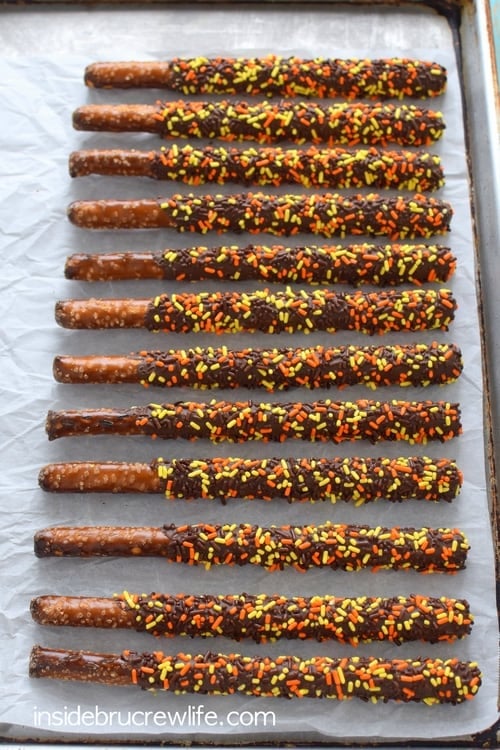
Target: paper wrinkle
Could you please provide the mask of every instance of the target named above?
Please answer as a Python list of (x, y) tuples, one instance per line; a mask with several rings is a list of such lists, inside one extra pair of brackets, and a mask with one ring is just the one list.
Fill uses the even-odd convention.
[[(288, 739), (434, 739), (478, 732), (496, 721), (497, 643), (492, 544), (486, 491), (481, 363), (472, 234), (458, 76), (451, 35), (448, 46), (437, 49), (432, 33), (425, 37), (430, 47), (422, 50), (399, 31), (401, 24), (386, 24), (383, 50), (374, 26), (360, 15), (357, 35), (347, 33), (335, 56), (369, 55), (406, 53), (445, 63), (449, 72), (448, 94), (427, 104), (444, 112), (448, 127), (442, 141), (431, 149), (442, 156), (448, 183), (437, 195), (451, 201), (455, 210), (450, 237), (436, 240), (452, 247), (460, 260), (455, 278), (449, 283), (460, 305), (451, 331), (369, 338), (350, 333), (270, 336), (236, 335), (231, 337), (166, 335), (135, 331), (65, 331), (57, 327), (53, 313), (56, 299), (91, 296), (146, 296), (180, 289), (175, 283), (131, 282), (88, 285), (63, 279), (64, 259), (68, 253), (254, 242), (279, 243), (280, 237), (178, 235), (172, 232), (85, 232), (69, 225), (65, 216), (67, 204), (78, 198), (156, 196), (193, 190), (188, 186), (137, 179), (101, 178), (69, 179), (66, 160), (71, 150), (88, 147), (149, 147), (162, 145), (153, 137), (117, 137), (74, 132), (71, 127), (71, 110), (88, 101), (155, 101), (159, 92), (87, 92), (81, 80), (88, 57), (0, 60), (2, 101), (4, 126), (0, 134), (4, 176), (0, 184), (0, 239), (3, 262), (0, 302), (3, 430), (0, 435), (3, 470), (0, 480), (4, 546), (0, 584), (5, 593), (0, 631), (10, 645), (0, 654), (2, 673), (12, 675), (0, 688), (0, 719), (13, 736), (122, 737), (124, 729), (66, 725), (51, 736), (35, 724), (35, 712), (99, 706), (103, 711), (180, 710), (201, 704), (225, 717), (228, 711), (274, 711), (277, 726), (252, 729), (246, 736)], [(409, 644), (399, 647), (378, 643), (353, 648), (335, 643), (232, 643), (224, 639), (166, 639), (160, 643), (136, 632), (51, 628), (34, 625), (29, 614), (30, 597), (47, 593), (108, 596), (127, 587), (130, 591), (261, 592), (306, 595), (312, 592), (340, 595), (427, 593), (468, 598), (476, 621), (471, 637), (454, 645)], [(102, 651), (130, 648), (189, 652), (215, 650), (249, 653), (368, 654), (387, 656), (455, 655), (480, 662), (484, 684), (475, 700), (461, 706), (366, 705), (358, 701), (286, 701), (232, 697), (154, 695), (126, 689), (30, 680), (27, 672), (29, 651), (34, 643)], [(319, 570), (300, 575), (291, 569), (274, 574), (255, 568), (189, 568), (152, 560), (36, 560), (32, 550), (33, 532), (42, 527), (62, 524), (147, 524), (211, 522), (318, 523), (325, 521), (395, 525), (460, 526), (473, 544), (467, 569), (455, 576), (386, 571), (350, 573)], [(453, 504), (408, 503), (395, 505), (381, 502), (358, 508), (345, 504), (317, 503), (313, 505), (239, 500), (170, 502), (155, 496), (44, 494), (37, 486), (38, 471), (45, 463), (67, 460), (144, 460), (163, 457), (255, 456), (410, 455), (414, 453), (454, 457), (466, 474), (462, 494)], [(465, 368), (460, 381), (444, 388), (369, 390), (365, 388), (283, 393), (143, 389), (139, 386), (63, 386), (52, 381), (52, 357), (65, 353), (123, 353), (140, 349), (226, 344), (231, 347), (341, 343), (395, 343), (412, 340), (457, 342), (464, 352)], [(463, 412), (464, 435), (451, 443), (412, 447), (406, 444), (307, 444), (300, 441), (256, 445), (151, 442), (140, 438), (86, 438), (48, 442), (43, 428), (47, 409), (220, 398), (287, 401), (297, 399), (411, 398), (459, 400)], [(227, 15), (230, 32), (222, 34), (221, 13), (199, 11), (205, 32), (176, 37), (174, 23), (170, 38), (183, 44), (172, 55), (226, 50), (257, 54), (271, 47), (284, 53), (331, 54), (328, 28), (318, 35), (318, 15), (299, 13), (280, 26), (280, 13), (268, 15), (269, 27), (253, 14), (238, 27), (236, 10)], [(220, 737), (238, 733), (225, 723), (212, 727), (127, 727), (128, 738)], [(221, 284), (199, 282), (189, 290), (218, 289)], [(227, 283), (227, 289), (252, 289), (258, 284)], [(137, 52), (136, 59), (165, 55), (161, 51)], [(217, 186), (213, 192), (246, 190)], [(293, 244), (319, 239), (299, 237)], [(209, 184), (198, 192), (211, 192)]]

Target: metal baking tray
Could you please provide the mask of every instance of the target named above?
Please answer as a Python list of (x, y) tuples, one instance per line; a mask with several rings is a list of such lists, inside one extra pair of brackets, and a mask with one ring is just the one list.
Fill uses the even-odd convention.
[[(500, 278), (500, 221), (498, 215), (500, 188), (499, 133), (498, 124), (499, 100), (495, 69), (489, 8), (486, 2), (385, 2), (366, 4), (359, 2), (288, 2), (220, 3), (216, 2), (172, 3), (160, 0), (142, 4), (123, 2), (68, 5), (56, 2), (7, 3), (0, 7), (0, 37), (4, 58), (44, 57), (61, 58), (70, 55), (96, 60), (95, 45), (97, 38), (108, 59), (119, 59), (128, 45), (133, 48), (137, 33), (146, 38), (151, 49), (161, 49), (166, 20), (174, 18), (176, 11), (190, 6), (194, 23), (197, 9), (201, 11), (250, 7), (254, 12), (299, 11), (305, 19), (318, 8), (334, 15), (347, 13), (365, 24), (371, 13), (383, 14), (389, 25), (395, 12), (400, 17), (408, 12), (408, 22), (396, 30), (418, 39), (418, 23), (411, 29), (415, 14), (445, 20), (452, 33), (460, 74), (470, 179), (470, 188), (476, 259), (476, 282), (480, 304), (479, 312), (483, 354), (485, 423), (486, 427), (488, 496), (498, 567), (498, 515), (496, 466), (500, 465), (500, 307), (497, 301), (496, 280)], [(319, 735), (296, 735), (292, 732), (279, 737), (242, 732), (218, 737), (197, 734), (184, 738), (193, 744), (255, 744), (259, 742), (352, 746), (365, 746), (354, 734), (325, 739)], [(45, 735), (6, 727), (3, 741), (14, 746), (25, 741), (78, 741), (106, 743), (116, 741), (124, 744), (135, 740), (131, 737)], [(497, 742), (496, 727), (491, 726), (473, 736), (465, 735), (432, 741), (432, 745), (482, 747), (495, 746)], [(149, 738), (141, 737), (140, 742), (177, 744), (179, 737), (156, 736)], [(429, 745), (410, 736), (396, 741), (388, 737), (391, 745)], [(339, 40), (332, 39), (332, 55)], [(379, 746), (386, 746), (382, 737), (376, 739)]]

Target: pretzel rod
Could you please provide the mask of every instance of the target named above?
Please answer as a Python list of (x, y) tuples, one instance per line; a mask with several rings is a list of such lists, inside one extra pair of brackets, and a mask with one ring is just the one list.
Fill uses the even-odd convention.
[(406, 104), (376, 104), (339, 102), (328, 104), (289, 101), (249, 103), (245, 101), (178, 101), (159, 102), (155, 105), (133, 104), (90, 104), (79, 107), (73, 112), (73, 125), (76, 130), (104, 132), (137, 132), (154, 133), (163, 138), (216, 139), (228, 142), (252, 141), (263, 144), (269, 144), (286, 141), (300, 145), (304, 144), (385, 146), (392, 143), (402, 146), (428, 146), (441, 138), (446, 126), (441, 112)]
[(447, 458), (432, 458), (424, 456), (399, 457), (395, 458), (348, 457), (322, 458), (279, 458), (251, 459), (224, 457), (201, 459), (156, 459), (149, 463), (91, 462), (69, 462), (48, 464), (39, 471), (39, 485), (43, 490), (51, 492), (69, 492), (150, 493), (163, 494), (169, 500), (203, 498), (213, 500), (218, 499), (224, 504), (232, 498), (261, 499), (269, 502), (275, 498), (285, 498), (290, 502), (349, 502), (357, 506), (383, 498), (391, 502), (401, 502), (412, 499), (418, 500), (450, 502), (460, 493), (463, 477), (455, 461)]
[(334, 292), (328, 289), (321, 289), (309, 292), (288, 290), (274, 292), (264, 289), (251, 292), (215, 292), (160, 294), (151, 299), (98, 299), (94, 298), (62, 300), (56, 303), (55, 314), (57, 323), (64, 328), (83, 329), (142, 328), (146, 330), (183, 333), (188, 332), (233, 333), (257, 331), (269, 334), (320, 331), (334, 332), (341, 330), (357, 331), (371, 335), (392, 331), (447, 330), (453, 320), (457, 304), (450, 290), (444, 289), (391, 290), (378, 292)]
[(119, 409), (107, 408), (49, 411), (46, 422), (46, 430), (50, 440), (87, 435), (109, 435), (124, 436), (141, 435), (164, 439), (209, 440), (215, 443), (227, 441), (239, 443), (251, 440), (267, 442), (282, 442), (289, 439), (298, 439), (313, 442), (339, 442), (365, 440), (374, 443), (381, 441), (405, 441), (411, 444), (425, 444), (429, 441), (447, 441), (461, 434), (460, 410), (458, 405), (443, 401), (381, 401), (359, 400), (355, 402), (326, 400), (313, 402), (270, 403), (214, 401), (205, 403), (184, 401)]
[(185, 95), (204, 94), (238, 94), (294, 97), (341, 98), (426, 98), (441, 95), (446, 90), (447, 72), (443, 66), (435, 62), (408, 58), (354, 59), (323, 58), (305, 59), (296, 56), (286, 57), (271, 54), (261, 57), (242, 58), (224, 57), (175, 58), (165, 61), (95, 62), (85, 69), (84, 79), (86, 86), (98, 88), (156, 88), (177, 91)]
[(229, 350), (226, 346), (160, 351), (143, 351), (126, 355), (59, 355), (54, 358), (53, 371), (56, 381), (63, 383), (93, 384), (98, 383), (139, 383), (144, 386), (173, 387), (185, 386), (204, 390), (209, 389), (262, 388), (270, 392), (286, 390), (296, 387), (318, 388), (343, 387), (362, 384), (372, 389), (383, 386), (424, 386), (454, 382), (461, 375), (463, 364), (460, 348), (452, 344), (413, 344), (405, 345), (313, 347)]
[(223, 185), (227, 183), (267, 186), (298, 184), (306, 187), (331, 188), (396, 188), (418, 192), (435, 190), (445, 185), (440, 157), (426, 152), (400, 151), (382, 151), (374, 148), (351, 151), (342, 148), (320, 149), (313, 147), (303, 150), (272, 147), (241, 149), (209, 146), (197, 148), (191, 145), (180, 147), (176, 144), (160, 151), (91, 150), (75, 151), (69, 156), (69, 170), (72, 177), (92, 175), (139, 176), (162, 180), (171, 180), (193, 185), (209, 183)]
[(309, 284), (335, 284), (393, 286), (405, 283), (447, 282), (455, 272), (457, 260), (449, 248), (439, 245), (372, 244), (363, 243), (347, 245), (286, 247), (282, 245), (263, 246), (250, 244), (245, 246), (191, 247), (158, 251), (134, 251), (99, 254), (76, 253), (68, 256), (65, 266), (65, 278), (87, 281), (98, 281), (140, 279), (158, 279), (188, 281), (229, 279), (237, 281), (252, 280), (283, 283), (294, 282)]
[(161, 557), (170, 562), (204, 566), (207, 570), (213, 565), (257, 565), (271, 571), (292, 567), (299, 571), (323, 567), (351, 572), (366, 568), (402, 570), (411, 569), (421, 572), (454, 572), (464, 568), (469, 547), (467, 540), (459, 529), (405, 528), (374, 527), (326, 522), (320, 525), (264, 527), (250, 524), (214, 524), (202, 523), (178, 526), (172, 524), (159, 527), (64, 526), (47, 528), (36, 532), (34, 539), (35, 554), (39, 557)]
[(426, 238), (449, 231), (453, 211), (450, 204), (439, 199), (417, 194), (411, 197), (383, 197), (377, 194), (344, 196), (340, 194), (276, 195), (257, 193), (245, 193), (233, 195), (175, 195), (166, 199), (118, 200), (114, 199), (75, 201), (68, 208), (68, 218), (77, 227), (96, 230), (169, 228), (181, 233), (190, 232), (202, 234), (232, 232), (266, 233), (279, 236), (287, 236), (305, 233), (327, 237), (345, 237), (350, 235), (385, 236), (393, 240)]
[(280, 639), (298, 639), (333, 640), (356, 646), (361, 642), (384, 641), (399, 644), (412, 641), (439, 642), (453, 642), (470, 634), (473, 621), (467, 601), (441, 597), (431, 597), (415, 594), (407, 596), (350, 598), (329, 596), (291, 597), (261, 594), (217, 595), (180, 595), (158, 594), (142, 595), (126, 592), (111, 598), (56, 596), (39, 596), (31, 601), (31, 615), (38, 625), (132, 629), (155, 636), (226, 637), (235, 640), (250, 639), (256, 642), (271, 642)]
[(117, 686), (134, 685), (145, 690), (162, 690), (181, 693), (229, 695), (233, 694), (289, 698), (327, 698), (341, 700), (356, 698), (372, 702), (422, 702), (426, 704), (459, 704), (474, 697), (481, 686), (481, 672), (476, 662), (464, 662), (457, 659), (420, 658), (412, 660), (354, 656), (337, 658), (325, 656), (306, 658), (295, 656), (249, 656), (215, 653), (167, 655), (161, 652), (141, 653), (127, 650), (118, 655), (47, 648), (35, 645), (30, 656), (30, 677), (69, 680)]

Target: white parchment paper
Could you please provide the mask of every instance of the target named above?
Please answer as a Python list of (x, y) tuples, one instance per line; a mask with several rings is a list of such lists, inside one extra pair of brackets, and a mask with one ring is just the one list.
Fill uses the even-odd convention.
[[(493, 555), (485, 469), (482, 376), (472, 231), (460, 85), (451, 32), (442, 17), (382, 9), (369, 13), (316, 9), (163, 9), (164, 46), (146, 47), (143, 33), (130, 45), (131, 29), (123, 40), (97, 32), (83, 47), (75, 27), (75, 55), (61, 56), (55, 33), (53, 56), (0, 58), (1, 121), (0, 240), (1, 249), (0, 348), (3, 379), (0, 406), (2, 412), (0, 494), (3, 552), (0, 582), (2, 592), (0, 718), (5, 734), (15, 737), (101, 737), (230, 741), (236, 738), (290, 740), (445, 738), (481, 731), (495, 722), (497, 693), (497, 639)], [(447, 95), (427, 104), (443, 111), (448, 126), (444, 138), (433, 150), (442, 156), (447, 182), (440, 194), (455, 210), (449, 242), (458, 258), (458, 270), (450, 285), (460, 305), (452, 331), (418, 335), (415, 341), (455, 341), (464, 351), (465, 367), (460, 381), (443, 389), (378, 391), (380, 398), (444, 398), (461, 402), (464, 435), (451, 443), (414, 448), (404, 445), (228, 445), (153, 443), (143, 438), (84, 438), (48, 443), (43, 429), (47, 409), (136, 404), (190, 398), (203, 400), (211, 395), (180, 390), (146, 392), (139, 386), (61, 386), (52, 382), (52, 358), (59, 353), (122, 353), (139, 349), (221, 343), (221, 338), (127, 332), (74, 332), (59, 330), (53, 318), (57, 298), (95, 296), (142, 296), (182, 289), (181, 285), (142, 282), (87, 285), (63, 280), (64, 259), (69, 252), (159, 248), (192, 244), (246, 243), (256, 238), (179, 236), (171, 231), (91, 233), (71, 227), (64, 216), (67, 204), (76, 198), (147, 197), (191, 190), (182, 186), (137, 179), (89, 178), (71, 181), (66, 170), (69, 151), (88, 147), (158, 147), (154, 136), (118, 136), (78, 133), (71, 128), (72, 109), (86, 102), (155, 101), (158, 92), (88, 92), (82, 84), (83, 66), (96, 59), (141, 59), (199, 54), (257, 54), (271, 51), (312, 56), (408, 55), (441, 61), (450, 71)], [(472, 636), (457, 644), (388, 646), (380, 643), (360, 646), (355, 653), (390, 657), (440, 655), (479, 661), (484, 682), (476, 699), (461, 706), (366, 705), (358, 701), (282, 700), (152, 694), (135, 690), (29, 680), (28, 656), (33, 643), (101, 651), (163, 648), (166, 652), (215, 650), (251, 653), (350, 654), (354, 649), (334, 643), (235, 644), (224, 640), (168, 640), (159, 644), (147, 636), (130, 632), (41, 628), (30, 621), (30, 597), (46, 593), (107, 596), (124, 589), (143, 591), (328, 593), (338, 595), (420, 593), (466, 597), (476, 618)], [(265, 524), (320, 522), (326, 520), (391, 525), (460, 526), (467, 534), (472, 547), (466, 571), (456, 575), (423, 576), (412, 572), (349, 573), (326, 571), (269, 573), (253, 568), (187, 568), (153, 560), (37, 560), (32, 553), (33, 532), (42, 527), (61, 524), (153, 524), (210, 521), (253, 521)], [(37, 472), (45, 463), (66, 460), (150, 460), (157, 455), (195, 457), (222, 455), (409, 455), (415, 453), (456, 457), (465, 475), (463, 491), (454, 504), (444, 506), (409, 502), (399, 507), (382, 502), (365, 507), (231, 501), (227, 507), (210, 501), (166, 502), (159, 496), (47, 495), (37, 487)], [(271, 336), (232, 335), (229, 346), (271, 345)], [(279, 337), (279, 344), (326, 343), (330, 335)], [(362, 335), (338, 333), (334, 343), (369, 343)], [(367, 397), (372, 393), (361, 387), (342, 392), (345, 398)], [(410, 341), (411, 335), (388, 334), (383, 341)], [(298, 399), (322, 398), (326, 392), (296, 393)], [(291, 400), (293, 394), (277, 394), (274, 400)], [(208, 282), (189, 288), (214, 289)]]

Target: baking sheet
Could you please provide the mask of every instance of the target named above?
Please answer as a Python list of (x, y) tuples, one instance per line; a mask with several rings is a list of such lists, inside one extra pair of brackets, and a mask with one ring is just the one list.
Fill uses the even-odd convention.
[[(42, 425), (48, 408), (135, 403), (191, 397), (200, 401), (211, 395), (172, 391), (146, 391), (137, 386), (58, 386), (52, 382), (51, 365), (55, 353), (125, 352), (149, 346), (185, 346), (202, 340), (134, 332), (69, 332), (58, 329), (53, 320), (53, 302), (62, 297), (146, 295), (179, 287), (151, 282), (85, 285), (62, 279), (63, 259), (68, 252), (237, 242), (245, 244), (248, 237), (202, 238), (155, 232), (86, 233), (67, 225), (64, 207), (75, 198), (156, 196), (184, 190), (180, 186), (145, 181), (92, 178), (71, 182), (67, 174), (67, 156), (72, 149), (117, 143), (111, 136), (74, 133), (70, 124), (71, 110), (87, 101), (152, 101), (156, 92), (86, 92), (81, 81), (84, 64), (103, 57), (102, 39), (89, 56), (1, 59), (4, 128), (0, 135), (4, 176), (0, 186), (0, 224), (4, 266), (0, 312), (2, 316), (3, 417), (1, 497), (5, 544), (1, 584), (5, 593), (1, 635), (14, 641), (2, 655), (3, 672), (14, 676), (0, 691), (1, 720), (10, 736), (42, 737), (50, 729), (54, 736), (125, 736), (136, 739), (248, 737), (284, 739), (361, 739), (444, 738), (487, 729), (496, 719), (497, 677), (497, 640), (492, 548), (484, 464), (481, 370), (471, 224), (459, 85), (450, 32), (444, 19), (391, 11), (389, 25), (384, 10), (356, 17), (327, 10), (310, 13), (226, 8), (196, 11), (196, 25), (189, 11), (165, 11), (165, 47), (147, 50), (137, 42), (125, 56), (143, 58), (222, 52), (255, 53), (274, 51), (309, 55), (410, 54), (446, 63), (450, 74), (448, 93), (437, 102), (450, 126), (435, 151), (442, 155), (448, 181), (441, 194), (455, 209), (450, 242), (460, 261), (457, 274), (451, 285), (460, 305), (451, 333), (418, 335), (419, 340), (457, 341), (465, 353), (465, 373), (456, 385), (419, 391), (414, 397), (455, 399), (461, 402), (465, 435), (450, 445), (413, 449), (407, 446), (312, 446), (301, 444), (235, 446), (150, 442), (139, 439), (85, 439), (47, 444)], [(356, 653), (405, 656), (454, 653), (479, 661), (485, 680), (477, 699), (460, 707), (387, 706), (327, 701), (288, 701), (141, 694), (136, 691), (29, 681), (26, 662), (32, 643), (99, 650), (145, 649), (159, 645), (138, 634), (45, 629), (31, 624), (28, 609), (30, 596), (45, 593), (106, 595), (124, 589), (150, 591), (279, 591), (291, 594), (330, 593), (341, 595), (423, 592), (467, 597), (477, 620), (471, 638), (454, 646), (413, 644), (398, 648), (374, 644), (356, 648)], [(335, 521), (412, 525), (458, 525), (467, 532), (472, 548), (467, 570), (453, 577), (388, 572), (348, 574), (324, 571), (268, 573), (253, 569), (194, 569), (148, 560), (36, 560), (32, 553), (32, 532), (45, 525), (71, 523), (154, 523), (199, 521), (319, 522), (328, 518)], [(236, 501), (225, 507), (205, 501), (166, 503), (159, 497), (47, 496), (35, 487), (38, 469), (47, 461), (87, 459), (149, 460), (155, 456), (266, 455), (279, 452), (283, 455), (396, 455), (416, 452), (455, 456), (466, 474), (462, 496), (451, 506), (388, 506), (382, 503), (367, 508)], [(248, 653), (283, 652), (346, 654), (353, 650), (336, 644), (250, 644), (180, 639), (161, 643), (165, 651), (230, 650)], [(280, 337), (280, 343), (325, 343), (326, 335)], [(118, 143), (148, 147), (157, 142), (149, 136), (124, 136)], [(231, 346), (257, 344), (255, 336), (231, 336)], [(368, 343), (364, 337), (336, 333), (333, 341)], [(386, 389), (377, 393), (381, 398), (408, 397), (409, 392)], [(371, 392), (354, 388), (341, 394), (346, 398), (366, 397)], [(296, 398), (320, 398), (326, 394), (317, 391)], [(330, 48), (333, 38), (343, 38), (343, 47)], [(219, 338), (205, 336), (203, 343), (221, 343)], [(392, 333), (382, 340), (401, 341), (402, 337)], [(425, 50), (415, 45), (422, 37), (428, 42)], [(199, 283), (190, 288), (209, 289), (211, 285)], [(277, 394), (274, 400), (289, 400), (290, 395)]]

